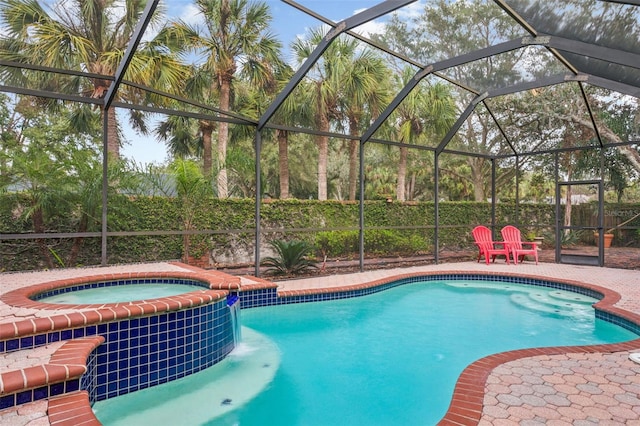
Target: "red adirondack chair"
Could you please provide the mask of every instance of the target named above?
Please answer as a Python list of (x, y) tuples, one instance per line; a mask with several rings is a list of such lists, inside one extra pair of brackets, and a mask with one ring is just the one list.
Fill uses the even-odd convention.
[(492, 234), (490, 229), (484, 226), (477, 226), (471, 231), (474, 238), (474, 243), (478, 246), (479, 252), (477, 261), (479, 262), (480, 258), (484, 256), (487, 266), (489, 263), (489, 259), (491, 256), (494, 263), (495, 259), (498, 255), (504, 255), (506, 259), (507, 264), (509, 264), (509, 252), (507, 246), (502, 242), (494, 242), (492, 238)]
[(518, 259), (523, 260), (526, 255), (531, 255), (535, 258), (536, 266), (538, 263), (538, 250), (536, 242), (530, 242), (522, 241), (520, 230), (514, 226), (508, 225), (501, 229), (502, 238), (507, 243), (507, 248), (511, 254), (515, 264), (518, 265)]

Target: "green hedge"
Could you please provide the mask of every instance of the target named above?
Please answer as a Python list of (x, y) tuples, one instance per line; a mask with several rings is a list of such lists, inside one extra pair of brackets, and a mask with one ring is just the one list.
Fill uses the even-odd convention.
[[(319, 257), (326, 255), (331, 258), (356, 256), (358, 252), (359, 205), (353, 202), (302, 200), (268, 200), (261, 205), (261, 227), (264, 244), (274, 239), (303, 240), (315, 246)], [(380, 201), (367, 201), (365, 207), (365, 253), (379, 255), (402, 255), (433, 252), (435, 212), (434, 203), (404, 203)], [(192, 254), (201, 254), (213, 250), (225, 251), (230, 256), (239, 252), (251, 255), (254, 251), (254, 201), (249, 199), (210, 199), (199, 199), (195, 211), (193, 229), (205, 232), (191, 236)], [(174, 199), (159, 197), (137, 197), (121, 199), (108, 211), (109, 232), (168, 231), (181, 231), (183, 227), (181, 205)], [(181, 259), (183, 252), (183, 235), (170, 235), (109, 236), (107, 248), (109, 264), (142, 262)], [(491, 205), (487, 203), (460, 202), (441, 202), (439, 213), (439, 248), (454, 250), (473, 247), (470, 229), (477, 224), (491, 224)], [(0, 271), (34, 270), (48, 267), (36, 240), (13, 240), (1, 239), (0, 244)], [(89, 265), (100, 265), (101, 242), (99, 238), (84, 238), (81, 251), (74, 265), (65, 263), (74, 240), (70, 238), (45, 239), (46, 247), (56, 260), (54, 267)], [(31, 221), (23, 218), (27, 207), (17, 194), (2, 194), (0, 198), (0, 231), (5, 234), (18, 233), (32, 233)], [(553, 229), (555, 210), (553, 205), (522, 204), (518, 209), (519, 224), (524, 230)], [(77, 212), (60, 208), (45, 223), (46, 232), (77, 232)], [(515, 203), (496, 204), (496, 227), (515, 222), (516, 212)], [(639, 205), (607, 206), (611, 211), (640, 211)], [(589, 215), (580, 212), (581, 206), (573, 206), (577, 215)], [(98, 220), (89, 231), (100, 231)], [(627, 226), (640, 226), (639, 218)]]

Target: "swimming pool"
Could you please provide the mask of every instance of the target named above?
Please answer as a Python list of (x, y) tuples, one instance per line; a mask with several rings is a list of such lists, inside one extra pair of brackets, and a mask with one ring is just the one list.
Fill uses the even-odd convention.
[[(224, 397), (191, 407), (182, 399), (179, 406), (172, 406), (175, 394), (163, 386), (147, 389), (108, 401), (110, 412), (125, 415), (126, 406), (135, 407), (135, 413), (144, 410), (135, 398), (146, 398), (166, 407), (168, 412), (200, 412), (204, 415), (197, 423), (222, 425), (295, 424), (315, 425), (336, 424), (364, 425), (413, 424), (435, 424), (445, 413), (457, 378), (465, 366), (477, 359), (496, 352), (528, 347), (606, 343), (623, 341), (638, 337), (634, 333), (595, 318), (591, 305), (596, 299), (555, 289), (498, 282), (452, 280), (445, 282), (414, 283), (360, 298), (317, 303), (267, 307), (242, 311), (242, 323), (251, 330), (268, 337), (269, 345), (276, 345), (281, 358), (269, 384), (262, 384), (255, 397), (247, 402)], [(97, 417), (107, 425), (118, 424), (117, 419), (103, 419), (99, 402), (96, 406)], [(188, 377), (177, 388), (194, 389)]]

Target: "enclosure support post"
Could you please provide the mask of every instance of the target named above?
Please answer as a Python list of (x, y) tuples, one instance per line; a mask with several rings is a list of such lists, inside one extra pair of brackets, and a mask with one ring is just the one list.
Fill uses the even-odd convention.
[(439, 233), (439, 153), (434, 151), (434, 227), (435, 225), (434, 234), (434, 259), (436, 264), (440, 263), (439, 262), (439, 251), (438, 253), (439, 239), (438, 237)]
[(520, 227), (519, 214), (519, 169), (520, 165), (519, 158), (520, 157), (516, 156), (515, 163), (515, 168), (516, 172), (515, 181), (516, 188), (515, 189), (515, 220), (516, 226)]
[(495, 185), (496, 175), (496, 162), (494, 157), (491, 160), (491, 214), (492, 234), (495, 238), (494, 232), (495, 234), (496, 218), (496, 189)]
[(255, 247), (254, 274), (256, 277), (260, 277), (260, 245), (261, 237), (260, 239), (261, 228), (260, 211), (262, 195), (261, 186), (261, 130), (256, 130), (255, 135), (255, 176), (256, 188), (255, 195), (256, 193), (255, 202), (255, 216), (254, 220), (255, 226), (255, 238), (254, 243)]
[(108, 108), (103, 108), (103, 154), (102, 163), (103, 167), (102, 174), (102, 196), (101, 237), (101, 266), (107, 266), (107, 231), (108, 229), (107, 224), (108, 180)]
[(556, 236), (555, 241), (555, 262), (560, 264), (561, 256), (561, 240), (562, 242), (560, 227), (561, 216), (560, 211), (560, 195), (561, 197), (559, 182), (559, 154), (557, 151), (554, 155), (554, 169), (555, 191), (555, 232), (554, 230)]
[(364, 169), (365, 165), (364, 156), (364, 142), (360, 140), (359, 145), (359, 264), (360, 272), (364, 272), (364, 210), (365, 178)]
[(604, 217), (605, 213), (604, 208), (604, 197), (605, 165), (605, 155), (604, 148), (600, 148), (600, 179), (599, 188), (598, 218), (599, 216), (598, 225), (598, 237), (599, 239), (598, 244), (598, 248), (599, 266), (602, 267), (604, 266), (604, 258), (605, 254), (604, 245)]

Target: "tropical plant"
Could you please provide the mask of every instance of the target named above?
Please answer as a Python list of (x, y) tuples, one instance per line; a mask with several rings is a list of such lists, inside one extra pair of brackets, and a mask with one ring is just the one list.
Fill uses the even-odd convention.
[[(408, 21), (396, 15), (390, 18), (384, 35), (380, 36), (382, 42), (390, 46), (404, 45), (405, 53), (416, 60), (427, 64), (463, 55), (472, 50), (491, 46), (505, 40), (510, 40), (522, 35), (522, 29), (499, 8), (480, 0), (460, 1), (435, 0), (424, 7), (421, 12)], [(449, 77), (462, 84), (482, 90), (496, 85), (496, 81), (500, 81), (500, 85), (508, 86), (523, 79), (517, 65), (524, 60), (532, 60), (518, 52), (509, 52), (486, 59), (471, 62), (447, 70)], [(448, 147), (458, 150), (477, 153), (497, 152), (505, 142), (502, 134), (497, 131), (490, 114), (481, 105), (461, 127)], [(469, 164), (464, 174), (459, 173), (454, 178), (458, 181), (463, 179), (469, 181), (476, 201), (486, 200), (491, 167), (487, 156), (468, 155), (463, 160)], [(461, 113), (470, 103), (469, 92), (462, 88), (452, 87), (456, 91), (457, 109)], [(547, 72), (552, 66), (539, 61), (539, 68)], [(509, 179), (513, 176), (504, 173), (498, 179)], [(447, 155), (441, 158), (441, 167), (447, 160)], [(496, 186), (501, 187), (504, 182), (498, 181)]]
[(276, 256), (265, 257), (260, 264), (267, 267), (266, 273), (273, 275), (294, 275), (302, 273), (312, 268), (317, 268), (316, 262), (307, 258), (308, 254), (313, 251), (313, 247), (305, 241), (294, 241), (274, 240), (269, 243), (276, 252)]
[(179, 116), (168, 116), (166, 119), (160, 122), (154, 131), (155, 135), (162, 141), (164, 141), (172, 158), (181, 158), (186, 159), (203, 157), (203, 151), (204, 147), (202, 135), (202, 126), (199, 127), (195, 119)]
[[(74, 133), (70, 109), (62, 109), (55, 115), (22, 108), (22, 121), (27, 124), (16, 137), (24, 142), (11, 151), (12, 159), (8, 173), (22, 199), (26, 201), (27, 206), (22, 212), (23, 218), (32, 222), (33, 231), (38, 234), (46, 233), (60, 217), (66, 217), (76, 234), (81, 234), (98, 230), (101, 223), (103, 181), (102, 177), (103, 169), (98, 128), (87, 134)], [(108, 179), (109, 215), (122, 214), (124, 192), (128, 192), (137, 185), (137, 179), (128, 171), (125, 163), (121, 161), (111, 161), (107, 171)], [(51, 242), (42, 238), (35, 241), (46, 266), (52, 267), (56, 264), (74, 267), (83, 247), (84, 236), (75, 236), (67, 258), (63, 258), (51, 246)]]
[[(48, 9), (36, 0), (0, 0), (0, 19), (3, 25), (3, 35), (0, 39), (0, 59), (63, 69), (72, 69), (107, 76), (114, 76), (145, 8), (146, 0), (69, 0), (55, 8)], [(154, 87), (163, 90), (171, 90), (184, 80), (184, 70), (180, 62), (165, 49), (164, 39), (160, 36), (141, 43), (124, 75), (127, 80), (144, 84), (154, 81)], [(32, 87), (54, 87), (59, 90), (88, 94), (91, 98), (104, 98), (113, 82), (109, 78), (74, 79), (49, 74), (45, 83), (42, 72), (17, 71), (4, 73), (9, 80), (19, 84), (28, 78)], [(108, 152), (115, 158), (119, 157), (120, 142), (115, 109), (111, 108), (107, 111), (108, 129), (107, 144)], [(121, 88), (116, 95), (121, 99), (139, 100), (143, 96), (141, 92), (130, 88)], [(142, 115), (132, 110), (131, 121), (140, 130), (147, 130)], [(82, 127), (83, 109), (82, 105), (77, 111), (75, 124)], [(160, 22), (162, 13), (154, 13), (152, 24)]]
[(357, 191), (358, 169), (358, 158), (359, 136), (362, 132), (362, 123), (369, 123), (379, 115), (382, 109), (388, 102), (390, 96), (389, 69), (380, 58), (370, 49), (364, 48), (353, 41), (348, 43), (352, 48), (351, 56), (343, 59), (352, 62), (346, 66), (346, 73), (341, 77), (342, 97), (344, 104), (342, 108), (349, 124), (349, 132), (352, 138), (349, 142), (349, 163), (348, 194), (349, 200), (355, 200)]
[[(293, 74), (291, 67), (284, 63), (277, 63), (274, 67), (274, 85), (262, 86), (256, 86), (249, 81), (238, 79), (235, 85), (235, 104), (238, 111), (245, 116), (253, 118), (257, 120), (268, 106), (271, 99), (278, 92), (283, 89)], [(290, 197), (289, 160), (289, 131), (284, 129), (275, 129), (275, 137), (278, 146), (277, 161), (277, 168), (279, 198), (285, 199)], [(277, 124), (290, 125), (311, 122), (309, 109), (294, 96), (289, 96), (283, 102), (273, 116), (271, 121)], [(236, 140), (252, 140), (255, 136), (255, 128), (251, 126), (234, 126), (231, 133), (232, 138)], [(263, 141), (273, 138), (274, 131), (262, 131)], [(227, 161), (228, 167), (232, 169), (232, 165)]]
[[(175, 181), (177, 196), (180, 201), (180, 214), (184, 231), (183, 240), (183, 257), (186, 262), (192, 254), (192, 240), (190, 232), (197, 228), (195, 222), (197, 211), (198, 201), (207, 195), (211, 193), (209, 182), (203, 174), (198, 164), (191, 160), (177, 159), (169, 165), (169, 169)], [(199, 237), (196, 245), (199, 251), (204, 251), (207, 244)]]
[[(314, 126), (316, 131), (325, 133), (314, 136), (318, 149), (318, 195), (318, 200), (327, 200), (328, 191), (327, 180), (327, 171), (329, 147), (329, 137), (326, 133), (330, 131), (331, 123), (341, 118), (339, 109), (342, 86), (352, 64), (352, 59), (357, 49), (357, 43), (341, 35), (332, 42), (307, 76), (308, 80), (308, 90), (299, 90), (295, 93), (314, 110)], [(326, 35), (326, 29), (316, 28), (311, 30), (306, 38), (297, 38), (292, 46), (299, 64), (308, 59), (317, 46)]]
[[(447, 86), (440, 84), (426, 86), (422, 85), (414, 89), (401, 103), (394, 113), (398, 126), (398, 139), (405, 144), (413, 144), (428, 138), (434, 139), (443, 136), (455, 121), (456, 109), (452, 96)], [(396, 196), (399, 201), (405, 201), (408, 154), (408, 146), (400, 146), (400, 158), (398, 166), (398, 174)], [(413, 76), (413, 69), (405, 68), (402, 74), (401, 83), (404, 87)]]
[[(187, 91), (192, 98), (198, 100), (218, 99), (218, 107), (223, 111), (230, 111), (232, 99), (233, 83), (239, 66), (247, 80), (258, 86), (265, 86), (273, 84), (273, 68), (282, 61), (279, 56), (281, 45), (269, 31), (269, 26), (272, 18), (267, 4), (260, 2), (250, 2), (246, 0), (195, 0), (195, 6), (202, 17), (202, 27), (181, 21), (175, 22), (169, 33), (180, 45), (201, 55), (205, 62), (195, 68), (194, 78), (187, 87)], [(217, 125), (218, 145), (217, 153), (218, 187), (218, 197), (228, 198), (228, 182), (226, 164), (227, 147), (229, 139), (229, 124), (221, 120)], [(204, 169), (206, 177), (213, 167), (207, 153), (211, 151), (209, 138), (213, 130), (209, 123), (209, 127), (203, 127), (203, 147)]]

